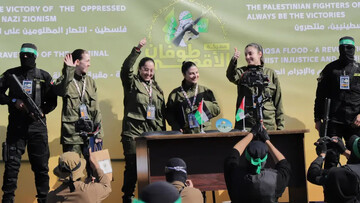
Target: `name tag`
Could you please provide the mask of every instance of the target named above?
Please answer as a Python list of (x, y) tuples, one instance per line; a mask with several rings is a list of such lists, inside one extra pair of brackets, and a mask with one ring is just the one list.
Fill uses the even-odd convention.
[(349, 90), (350, 88), (350, 80), (349, 76), (340, 76), (340, 89)]
[(24, 80), (23, 83), (23, 88), (28, 94), (32, 94), (32, 89), (33, 81), (29, 80)]
[(79, 108), (80, 108), (80, 114), (81, 118), (84, 118), (88, 119), (89, 117), (87, 109), (87, 106), (85, 104), (81, 104)]
[(147, 108), (147, 117), (146, 118), (150, 120), (154, 120), (155, 118), (155, 108), (156, 110), (155, 106), (151, 105), (150, 104)]
[(196, 119), (193, 113), (189, 113), (191, 114), (188, 114), (188, 118), (189, 126), (190, 128), (194, 128), (199, 127), (199, 124)]

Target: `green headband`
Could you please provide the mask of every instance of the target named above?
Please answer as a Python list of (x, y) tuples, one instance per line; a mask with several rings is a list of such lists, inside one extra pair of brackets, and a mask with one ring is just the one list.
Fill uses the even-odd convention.
[[(135, 198), (133, 198), (132, 203), (147, 203), (143, 201)], [(181, 197), (180, 197), (173, 203), (181, 203)]]
[(360, 158), (360, 155), (358, 145), (358, 141), (360, 138), (359, 136), (358, 138), (356, 138), (353, 144), (353, 151), (357, 158)]
[(37, 56), (38, 56), (37, 50), (36, 50), (32, 48), (24, 47), (25, 48), (21, 48), (20, 52), (23, 52), (32, 53)]
[(355, 47), (355, 44), (353, 40), (349, 39), (343, 39), (339, 41), (339, 45), (354, 45)]
[(263, 159), (259, 158), (253, 159), (255, 158), (251, 157), (247, 150), (245, 150), (245, 156), (248, 161), (250, 161), (252, 165), (257, 166), (257, 170), (256, 173), (259, 174), (260, 174), (261, 168), (261, 164), (265, 161), (266, 161), (268, 156), (267, 153)]

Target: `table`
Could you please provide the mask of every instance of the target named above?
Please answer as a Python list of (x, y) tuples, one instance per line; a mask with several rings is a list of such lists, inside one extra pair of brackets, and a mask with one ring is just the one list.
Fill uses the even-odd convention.
[[(229, 133), (216, 132), (197, 134), (163, 135), (144, 136), (136, 138), (137, 176), (138, 174), (138, 188), (139, 194), (145, 186), (154, 181), (165, 180), (164, 173), (164, 168), (167, 160), (174, 157), (182, 158), (187, 164), (188, 178), (192, 180), (195, 187), (203, 191), (226, 190), (226, 186), (223, 174), (224, 159), (230, 152), (233, 146), (247, 134), (247, 132), (236, 131), (238, 132), (227, 132)], [(291, 165), (292, 173), (288, 189), (290, 202), (308, 202), (307, 193), (304, 145), (304, 133), (309, 132), (309, 129), (297, 129), (293, 130), (268, 131), (272, 143), (279, 151), (283, 153)], [(267, 162), (265, 167), (271, 167), (275, 165), (271, 157)]]

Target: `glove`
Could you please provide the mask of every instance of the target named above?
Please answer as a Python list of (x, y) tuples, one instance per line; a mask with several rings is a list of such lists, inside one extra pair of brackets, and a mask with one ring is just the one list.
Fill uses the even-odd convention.
[(258, 132), (259, 132), (262, 127), (262, 124), (260, 123), (256, 123), (252, 128), (250, 132), (255, 136), (253, 137), (257, 137)]
[(345, 152), (346, 148), (341, 138), (337, 137), (335, 138), (333, 138), (332, 141), (333, 142), (336, 144), (336, 147), (339, 153), (342, 154)]
[(325, 153), (326, 155), (327, 150), (327, 146), (325, 141), (324, 141), (320, 138), (317, 142), (313, 143), (316, 145), (316, 152), (319, 157), (321, 153)]
[(259, 132), (258, 131), (258, 136), (261, 141), (266, 142), (268, 140), (270, 140), (270, 138), (267, 132), (264, 128), (261, 128)]
[(252, 128), (251, 133), (255, 136), (253, 137), (257, 137), (260, 140), (264, 142), (266, 142), (266, 140), (270, 140), (270, 138), (267, 132), (263, 127), (262, 123), (258, 123)]

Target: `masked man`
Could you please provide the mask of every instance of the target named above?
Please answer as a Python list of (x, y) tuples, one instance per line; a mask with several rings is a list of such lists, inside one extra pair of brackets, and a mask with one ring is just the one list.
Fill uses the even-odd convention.
[[(45, 115), (55, 109), (57, 102), (57, 97), (52, 92), (51, 77), (49, 73), (43, 70), (36, 68), (36, 59), (38, 55), (37, 48), (34, 44), (26, 43), (21, 46), (20, 55), (21, 66), (9, 69), (0, 76), (0, 104), (8, 106), (9, 113), (6, 142), (3, 143), (3, 160), (5, 163), (5, 168), (2, 187), (3, 193), (2, 202), (14, 202), (15, 193), (21, 160), (27, 146), (28, 153), (30, 164), (35, 176), (35, 182), (38, 202), (45, 202), (49, 187), (48, 165), (49, 153), (48, 139)], [(34, 101), (33, 106), (29, 100)], [(9, 90), (8, 94), (5, 93)]]
[[(332, 62), (323, 69), (318, 80), (314, 111), (315, 123), (315, 127), (320, 133), (324, 115), (325, 98), (329, 98), (331, 102), (329, 113), (329, 120), (327, 132), (327, 136), (331, 137), (335, 136), (343, 138), (347, 141), (351, 135), (360, 133), (360, 70), (359, 63), (356, 62), (354, 58), (355, 52), (355, 43), (353, 37), (346, 36), (339, 39), (339, 52), (340, 54), (339, 59)], [(338, 156), (339, 158), (339, 153), (337, 152)]]

